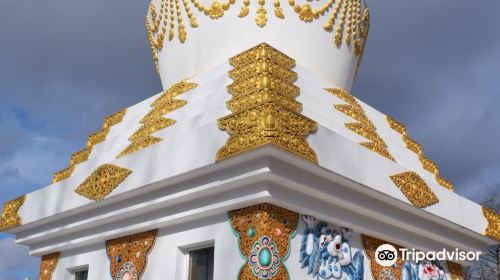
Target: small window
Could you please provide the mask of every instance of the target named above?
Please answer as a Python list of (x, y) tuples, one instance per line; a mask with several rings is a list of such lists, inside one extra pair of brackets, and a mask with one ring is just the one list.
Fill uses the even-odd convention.
[(81, 270), (83, 271), (79, 271), (75, 272), (75, 280), (87, 280), (88, 278), (88, 270)]
[(189, 267), (189, 280), (213, 280), (214, 258), (214, 247), (205, 248), (196, 250), (189, 251), (190, 262)]

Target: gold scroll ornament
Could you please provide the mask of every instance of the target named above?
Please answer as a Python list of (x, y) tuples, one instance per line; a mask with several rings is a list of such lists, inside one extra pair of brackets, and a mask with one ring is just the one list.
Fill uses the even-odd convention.
[(404, 142), (407, 148), (417, 154), (423, 168), (428, 171), (434, 174), (437, 183), (442, 186), (448, 189), (453, 191), (454, 187), (452, 183), (444, 178), (439, 174), (439, 170), (438, 165), (431, 160), (424, 156), (423, 150), (421, 145), (414, 140), (409, 137), (406, 127), (402, 124), (389, 116), (386, 116), (386, 119), (390, 127), (401, 135)]
[(359, 135), (363, 136), (369, 141), (360, 143), (360, 145), (390, 160), (395, 161), (393, 157), (387, 149), (387, 145), (378, 133), (375, 126), (367, 116), (362, 107), (352, 95), (347, 91), (337, 88), (327, 88), (326, 91), (332, 94), (345, 102), (345, 104), (339, 104), (335, 105), (336, 109), (341, 112), (357, 121), (357, 122), (346, 123), (345, 127)]
[(424, 208), (438, 203), (439, 199), (422, 178), (415, 172), (404, 172), (389, 176), (394, 183), (412, 204), (417, 207)]
[(2, 211), (0, 223), (0, 230), (5, 230), (22, 224), (22, 219), (19, 215), (18, 212), (21, 207), (26, 200), (26, 196), (24, 195), (13, 200), (5, 202)]
[(484, 217), (486, 218), (487, 222), (487, 226), (485, 230), (485, 235), (489, 237), (498, 241), (500, 241), (500, 215), (487, 208), (483, 206), (482, 208)]
[(41, 260), (39, 276), (39, 280), (50, 280), (52, 279), (52, 275), (59, 261), (60, 256), (60, 252), (55, 252), (57, 253), (54, 253), (42, 256)]
[(52, 183), (56, 183), (60, 181), (64, 180), (70, 177), (74, 170), (76, 165), (87, 161), (92, 151), (94, 145), (103, 142), (106, 138), (109, 132), (111, 127), (121, 122), (126, 113), (127, 109), (123, 109), (105, 118), (102, 128), (100, 131), (89, 136), (87, 141), (86, 148), (83, 149), (75, 153), (71, 156), (70, 163), (68, 167), (55, 173), (54, 172)]

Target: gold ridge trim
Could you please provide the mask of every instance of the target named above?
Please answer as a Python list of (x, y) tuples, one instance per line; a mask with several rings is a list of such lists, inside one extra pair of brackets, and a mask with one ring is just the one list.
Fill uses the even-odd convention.
[(483, 206), (482, 207), (483, 214), (487, 221), (487, 226), (484, 233), (486, 236), (495, 240), (500, 241), (500, 215), (487, 208)]
[(59, 262), (60, 256), (60, 252), (55, 252), (57, 253), (54, 253), (42, 256), (40, 265), (39, 280), (50, 280), (52, 279), (52, 275)]
[(440, 185), (448, 189), (453, 191), (454, 189), (453, 183), (452, 183), (444, 178), (439, 174), (439, 168), (437, 164), (431, 160), (425, 157), (423, 151), (422, 147), (419, 143), (414, 140), (410, 138), (407, 132), (406, 126), (387, 115), (386, 114), (386, 119), (390, 127), (397, 132), (402, 135), (402, 138), (407, 148), (417, 154), (418, 158), (420, 161), (424, 169), (434, 174), (436, 182)]
[(175, 99), (176, 97), (197, 87), (199, 84), (182, 81), (175, 84), (161, 94), (151, 105), (152, 109), (142, 118), (140, 122), (143, 125), (133, 133), (129, 138), (130, 144), (119, 153), (115, 158), (120, 158), (148, 147), (163, 140), (159, 137), (151, 136), (151, 134), (169, 127), (175, 124), (176, 120), (163, 117), (165, 115), (182, 107), (187, 104), (187, 100)]
[(122, 182), (133, 172), (128, 169), (114, 165), (110, 164), (104, 164), (98, 168), (89, 176), (83, 181), (75, 191), (76, 193), (89, 199), (97, 201), (101, 200), (107, 196)]
[(26, 199), (25, 195), (17, 198), (13, 200), (5, 202), (3, 206), (1, 217), (0, 226), (0, 231), (1, 231), (22, 225), (22, 219), (19, 215), (18, 212), (21, 207), (24, 203)]
[(102, 129), (98, 132), (90, 135), (87, 140), (86, 148), (83, 149), (71, 155), (70, 163), (68, 167), (59, 171), (54, 173), (52, 182), (53, 184), (66, 179), (70, 177), (74, 170), (76, 165), (87, 161), (92, 151), (94, 145), (103, 142), (106, 138), (112, 126), (113, 126), (121, 122), (126, 113), (127, 109), (123, 109), (105, 118), (102, 127)]
[(333, 106), (340, 112), (356, 120), (358, 122), (345, 123), (345, 127), (359, 135), (371, 141), (359, 143), (362, 146), (390, 160), (395, 161), (394, 157), (390, 153), (387, 148), (387, 145), (377, 132), (375, 125), (370, 121), (361, 105), (356, 100), (349, 92), (338, 88), (326, 88), (325, 90), (345, 102), (347, 104), (337, 104)]
[[(294, 99), (300, 89), (293, 84), (292, 76), (296, 78), (296, 73), (290, 75), (291, 68), (295, 65), (295, 61), (268, 45), (263, 43), (240, 54), (230, 59), (230, 64), (236, 67), (229, 73), (234, 82), (226, 88), (234, 96), (226, 105), (233, 113), (218, 120), (218, 125), (220, 129), (227, 131), (230, 136), (226, 143), (218, 152), (216, 156), (216, 162), (270, 144), (315, 163), (319, 162), (316, 154), (306, 141), (307, 135), (318, 128), (316, 122), (300, 114), (302, 105)], [(289, 73), (282, 79), (276, 75), (284, 72)]]
[(426, 183), (416, 172), (411, 171), (397, 174), (390, 176), (391, 179), (394, 183), (406, 197), (413, 205), (420, 208), (424, 208), (438, 203), (439, 199)]

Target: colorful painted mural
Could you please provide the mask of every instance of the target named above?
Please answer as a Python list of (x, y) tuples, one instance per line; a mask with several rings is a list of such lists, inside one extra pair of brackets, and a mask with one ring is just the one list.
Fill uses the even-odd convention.
[(306, 225), (305, 231), (301, 241), (299, 260), (302, 268), (306, 269), (308, 274), (319, 280), (328, 279), (354, 280), (363, 279), (364, 267), (364, 256), (359, 249), (353, 256), (349, 240), (351, 230), (347, 228), (329, 226), (326, 222), (318, 221), (314, 217), (303, 215), (302, 218)]

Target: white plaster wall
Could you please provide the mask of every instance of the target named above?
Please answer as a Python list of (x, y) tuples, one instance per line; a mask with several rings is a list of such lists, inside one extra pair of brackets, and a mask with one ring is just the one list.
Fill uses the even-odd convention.
[(110, 263), (106, 254), (105, 243), (97, 244), (61, 253), (61, 256), (59, 262), (52, 275), (52, 280), (74, 280), (74, 270), (83, 267), (88, 267), (88, 279), (111, 279), (109, 271), (110, 271)]

